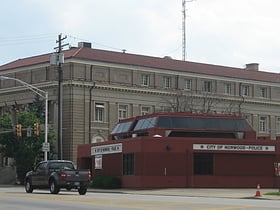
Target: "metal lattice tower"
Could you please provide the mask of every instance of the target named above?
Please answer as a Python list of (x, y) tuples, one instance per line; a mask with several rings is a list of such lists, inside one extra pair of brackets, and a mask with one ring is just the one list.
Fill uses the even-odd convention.
[(185, 0), (182, 0), (182, 60), (185, 61), (186, 59), (186, 30), (185, 32), (186, 28), (185, 24), (186, 14), (186, 10), (185, 6), (186, 2)]

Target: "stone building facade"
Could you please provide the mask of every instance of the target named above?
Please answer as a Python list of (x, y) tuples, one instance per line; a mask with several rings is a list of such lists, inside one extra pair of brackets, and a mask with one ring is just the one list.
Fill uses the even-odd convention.
[[(86, 45), (81, 44), (79, 48), (72, 48), (63, 52), (64, 56), (64, 62), (62, 66), (63, 76), (63, 100), (62, 147), (63, 159), (77, 160), (77, 145), (106, 141), (108, 135), (113, 127), (120, 119), (161, 111), (189, 111), (195, 113), (219, 113), (244, 115), (256, 131), (259, 139), (271, 138), (275, 140), (280, 133), (280, 74), (258, 71), (258, 64), (248, 64), (244, 69), (184, 61), (175, 60), (169, 57), (162, 58), (93, 49)], [(48, 92), (49, 96), (48, 106), (49, 110), (49, 128), (56, 131), (58, 126), (58, 80), (57, 67), (50, 64), (50, 54), (46, 54), (17, 60), (0, 67), (0, 75), (19, 79)], [(35, 95), (17, 82), (12, 80), (0, 80), (0, 115), (8, 111), (13, 112), (12, 108), (16, 102), (20, 109), (26, 109), (28, 104), (34, 100)]]

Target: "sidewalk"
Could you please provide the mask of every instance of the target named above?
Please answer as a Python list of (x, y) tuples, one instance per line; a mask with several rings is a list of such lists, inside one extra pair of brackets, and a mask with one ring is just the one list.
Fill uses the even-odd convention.
[(92, 192), (99, 192), (104, 193), (108, 192), (113, 193), (121, 193), (134, 194), (151, 195), (174, 196), (198, 197), (207, 197), (232, 198), (241, 199), (239, 198), (246, 199), (261, 199), (280, 200), (280, 196), (274, 195), (264, 195), (267, 193), (278, 192), (278, 189), (260, 189), (261, 197), (256, 196), (256, 189), (252, 189), (242, 188), (243, 189), (236, 188), (232, 189), (224, 188), (179, 188), (157, 189), (140, 190), (134, 189), (95, 189), (91, 188), (87, 191)]
[[(250, 188), (231, 188), (233, 189), (225, 188), (176, 188), (154, 189), (143, 189), (145, 190), (137, 189), (126, 189), (122, 188), (118, 189), (101, 189), (89, 188), (87, 192), (108, 193), (117, 193), (128, 194), (147, 195), (170, 196), (194, 197), (202, 197), (223, 198), (246, 199), (257, 199), (280, 200), (280, 196), (274, 195), (264, 195), (267, 193), (279, 192), (279, 189), (273, 188), (275, 189), (269, 189), (265, 188), (260, 190), (261, 196), (256, 198), (256, 189)], [(8, 188), (19, 187), (24, 190), (24, 185), (0, 185), (0, 188)]]

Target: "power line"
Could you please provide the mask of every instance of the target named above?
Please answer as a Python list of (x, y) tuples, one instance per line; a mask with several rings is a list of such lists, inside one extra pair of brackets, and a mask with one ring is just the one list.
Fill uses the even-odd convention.
[(48, 42), (53, 41), (54, 37), (54, 35), (46, 34), (40, 34), (42, 35), (38, 35), (22, 36), (16, 36), (10, 37), (12, 36), (6, 37), (0, 37), (0, 46), (5, 46), (20, 45), (28, 43), (32, 43), (46, 41)]
[(0, 42), (13, 41), (25, 40), (40, 39), (53, 38), (54, 36), (54, 34), (38, 34), (40, 35), (35, 35), (19, 36), (14, 36), (4, 37), (0, 37)]

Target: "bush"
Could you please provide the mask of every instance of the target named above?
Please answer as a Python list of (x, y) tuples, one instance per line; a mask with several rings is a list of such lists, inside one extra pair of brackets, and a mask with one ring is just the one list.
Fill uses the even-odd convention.
[(112, 189), (121, 188), (121, 179), (117, 177), (111, 176), (96, 175), (92, 177), (92, 187), (95, 188), (108, 189)]

